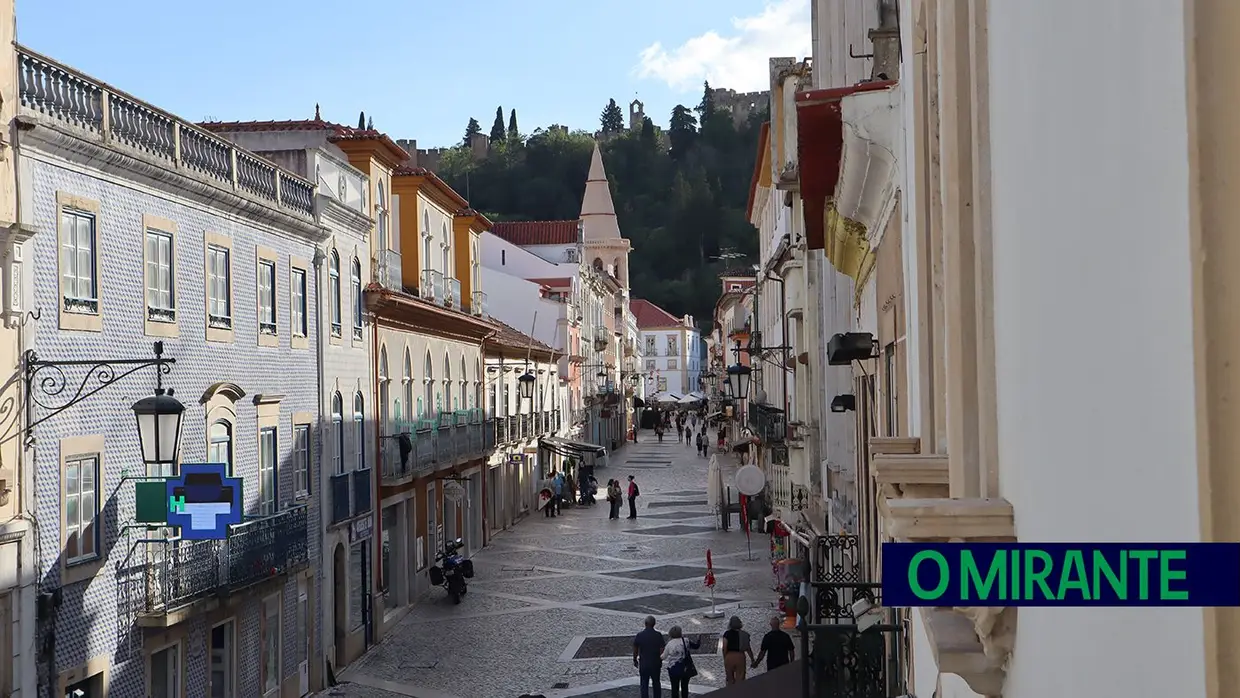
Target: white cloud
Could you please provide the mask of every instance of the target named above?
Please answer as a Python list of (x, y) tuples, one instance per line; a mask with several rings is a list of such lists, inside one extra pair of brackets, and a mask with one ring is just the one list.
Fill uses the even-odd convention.
[(731, 19), (732, 29), (726, 37), (713, 30), (692, 38), (670, 49), (657, 42), (642, 50), (635, 71), (636, 77), (662, 80), (675, 90), (689, 92), (699, 89), (703, 80), (708, 80), (713, 86), (730, 88), (739, 91), (769, 90), (769, 58), (786, 56), (800, 58), (810, 55), (812, 42), (809, 0), (769, 0), (762, 12), (754, 16)]

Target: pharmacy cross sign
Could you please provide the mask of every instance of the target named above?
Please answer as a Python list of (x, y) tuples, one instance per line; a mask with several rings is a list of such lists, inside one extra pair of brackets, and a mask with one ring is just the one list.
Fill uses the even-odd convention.
[(182, 464), (179, 477), (170, 478), (164, 481), (168, 505), (167, 525), (180, 527), (181, 537), (186, 540), (217, 540), (227, 538), (229, 525), (239, 525), (242, 520), (242, 483), (240, 478), (228, 477), (225, 464)]

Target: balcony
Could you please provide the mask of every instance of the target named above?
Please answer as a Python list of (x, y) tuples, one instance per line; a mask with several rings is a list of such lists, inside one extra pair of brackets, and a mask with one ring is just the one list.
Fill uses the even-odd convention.
[(445, 291), (443, 274), (432, 269), (425, 269), (422, 273), (420, 288), (420, 294), (423, 299), (429, 300), (439, 305), (443, 305)]
[(472, 315), (480, 317), (485, 317), (488, 313), (487, 294), (481, 291), (474, 291), (472, 295), (470, 307), (469, 309)]
[(444, 305), (449, 308), (462, 309), (461, 289), (461, 285), (459, 280), (455, 278), (445, 278), (445, 292)]
[(496, 444), (505, 444), (509, 443), (510, 437), (510, 421), (508, 417), (499, 417), (494, 420), (494, 440)]
[(749, 407), (748, 422), (749, 427), (764, 444), (782, 443), (786, 440), (787, 430), (785, 414), (782, 410), (768, 405), (753, 402)]
[(229, 539), (194, 541), (175, 539), (149, 544), (147, 560), (140, 574), (144, 576), (145, 607), (139, 617), (139, 624), (146, 627), (169, 627), (189, 616), (175, 613), (197, 601), (236, 593), (266, 580), (295, 573), (309, 564), (308, 526), (307, 505), (300, 505), (273, 515), (231, 527)]
[(315, 184), (168, 113), (152, 108), (136, 98), (113, 89), (47, 57), (20, 47), (17, 52), (20, 110), (22, 114), (60, 122), (144, 159), (158, 161), (165, 167), (198, 179), (209, 180), (218, 187), (231, 190), (242, 196), (263, 201), (301, 219), (310, 220), (314, 217)]
[(371, 485), (373, 477), (372, 468), (366, 468), (352, 471), (353, 485), (353, 509), (352, 513), (354, 517), (360, 516), (371, 512), (372, 506), (372, 490)]
[(374, 257), (372, 267), (372, 280), (385, 288), (398, 291), (403, 289), (402, 264), (401, 254), (388, 250), (377, 253)]
[(484, 452), (489, 452), (494, 450), (501, 441), (499, 438), (499, 426), (502, 420), (494, 418), (490, 418), (482, 425), (483, 429), (483, 448)]
[(594, 347), (596, 351), (603, 351), (609, 346), (614, 334), (605, 327), (596, 327), (594, 331)]
[(331, 504), (331, 517), (330, 521), (333, 525), (342, 523), (352, 518), (352, 501), (350, 495), (351, 488), (350, 483), (351, 473), (342, 473), (330, 476)]
[(381, 438), (380, 447), (381, 471), (381, 485), (389, 486), (399, 484), (409, 479), (414, 475), (415, 469), (414, 441), (415, 435), (409, 435), (411, 449), (405, 458), (401, 458), (401, 438), (399, 434)]

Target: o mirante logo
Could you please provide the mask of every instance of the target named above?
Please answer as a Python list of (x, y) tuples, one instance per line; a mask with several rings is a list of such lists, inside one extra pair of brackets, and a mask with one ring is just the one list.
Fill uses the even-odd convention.
[(884, 543), (883, 548), (883, 604), (890, 607), (929, 606), (1240, 606), (1240, 543), (1136, 544), (1094, 543), (993, 543), (971, 544), (929, 543)]

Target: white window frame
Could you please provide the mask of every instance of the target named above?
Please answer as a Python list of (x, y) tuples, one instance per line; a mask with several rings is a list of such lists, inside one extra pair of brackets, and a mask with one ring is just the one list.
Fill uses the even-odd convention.
[(360, 391), (355, 394), (353, 401), (353, 414), (355, 449), (355, 470), (366, 470), (366, 440), (364, 414), (364, 397)]
[(344, 454), (345, 446), (343, 418), (343, 401), (341, 392), (335, 392), (332, 397), (331, 408), (331, 415), (334, 445), (333, 452), (333, 472), (338, 475), (344, 473)]
[(214, 677), (212, 637), (216, 628), (227, 627), (231, 633), (231, 641), (223, 660), (225, 668), (225, 677), (224, 694), (225, 698), (238, 698), (238, 675), (239, 664), (237, 623), (234, 617), (212, 625), (207, 636), (207, 660), (208, 694), (213, 695), (215, 677)]
[(172, 692), (168, 695), (172, 698), (184, 698), (186, 681), (185, 672), (185, 658), (184, 647), (179, 639), (169, 644), (158, 648), (150, 652), (147, 657), (147, 687), (149, 696), (155, 696), (154, 675), (155, 658), (172, 650), (171, 657), (175, 663), (173, 681)]
[(260, 256), (257, 267), (258, 283), (257, 308), (259, 335), (278, 336), (277, 290), (278, 276), (276, 261)]
[(231, 281), (231, 249), (215, 244), (207, 244), (208, 319), (209, 327), (226, 330), (232, 328)]
[[(258, 438), (259, 482), (259, 510), (261, 515), (267, 516), (274, 515), (279, 509), (279, 443), (278, 426), (264, 426), (259, 428)], [(271, 443), (270, 449), (266, 449), (264, 442), (269, 436)]]
[(341, 317), (342, 307), (342, 294), (340, 274), (340, 258), (338, 252), (333, 249), (329, 256), (329, 277), (330, 295), (329, 304), (331, 337), (340, 338), (342, 334), (342, 321)]
[[(101, 538), (98, 522), (101, 497), (100, 468), (101, 457), (98, 453), (74, 455), (65, 459), (63, 475), (65, 479), (65, 521), (66, 531), (65, 558), (67, 566), (92, 562), (99, 559)], [(90, 522), (84, 522), (82, 503), (84, 497), (90, 494), (85, 485), (84, 471), (90, 473), (93, 492), (91, 507)], [(70, 554), (67, 541), (69, 536), (76, 534), (78, 555)], [(76, 467), (78, 471), (76, 492), (70, 485), (69, 470)], [(77, 502), (77, 514), (76, 521), (69, 521), (69, 501)], [(82, 553), (82, 542), (85, 538), (91, 540), (91, 550), (87, 553)]]
[(306, 269), (292, 268), (290, 278), (290, 304), (291, 336), (303, 338), (308, 335), (308, 275)]
[[(208, 427), (207, 431), (208, 453), (208, 463), (225, 462), (228, 466), (227, 473), (232, 474), (235, 455), (235, 429), (233, 423), (226, 419), (220, 418), (213, 421)], [(223, 426), (227, 432), (227, 441), (218, 441), (214, 433), (217, 426)], [(216, 456), (217, 444), (226, 444), (227, 456), (225, 460), (219, 460)]]
[(308, 497), (310, 492), (310, 424), (293, 424), (293, 431), (294, 492), (297, 497), (301, 498)]
[(61, 205), (60, 210), (61, 222), (60, 263), (62, 307), (65, 312), (95, 315), (99, 314), (99, 278), (97, 216), (95, 212), (68, 205)]
[(354, 341), (361, 341), (363, 337), (363, 318), (364, 314), (361, 272), (361, 265), (358, 258), (354, 256), (351, 266), (351, 284), (353, 307), (353, 321), (352, 333)]
[[(283, 634), (282, 619), (282, 595), (277, 593), (262, 600), (260, 608), (259, 666), (260, 670), (260, 689), (264, 698), (275, 698), (280, 695), (282, 667)], [(275, 657), (269, 655), (272, 646), (268, 634), (274, 627), (274, 641)], [(269, 663), (274, 663), (275, 675), (269, 676)]]
[(175, 238), (171, 231), (148, 227), (145, 232), (144, 241), (146, 248), (144, 277), (146, 292), (147, 319), (154, 322), (172, 323), (176, 321)]

